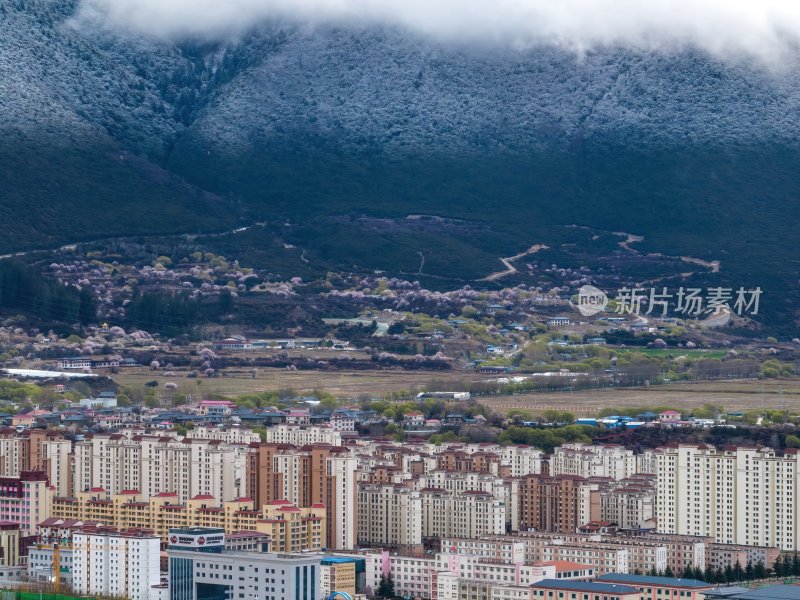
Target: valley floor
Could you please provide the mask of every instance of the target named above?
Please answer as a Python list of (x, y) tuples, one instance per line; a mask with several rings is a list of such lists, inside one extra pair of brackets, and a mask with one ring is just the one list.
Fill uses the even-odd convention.
[[(476, 400), (499, 412), (519, 408), (536, 411), (552, 408), (572, 411), (579, 415), (594, 415), (598, 410), (608, 407), (642, 407), (671, 406), (679, 409), (700, 406), (707, 403), (722, 405), (727, 412), (743, 412), (754, 409), (784, 409), (800, 412), (800, 378), (759, 380), (755, 379), (681, 382), (645, 387), (615, 388), (489, 396), (478, 396)], [(410, 391), (425, 389), (461, 390), (466, 383), (480, 378), (474, 371), (419, 371), (383, 370), (361, 371), (288, 371), (281, 369), (259, 369), (256, 377), (246, 368), (229, 368), (224, 377), (190, 379), (178, 371), (177, 377), (165, 377), (163, 372), (143, 368), (123, 371), (111, 377), (121, 385), (138, 385), (157, 380), (161, 389), (166, 382), (176, 382), (179, 392), (204, 395), (219, 394), (230, 396), (288, 388), (300, 394), (317, 389), (328, 391), (338, 397), (353, 397), (363, 393), (381, 397), (391, 392)]]

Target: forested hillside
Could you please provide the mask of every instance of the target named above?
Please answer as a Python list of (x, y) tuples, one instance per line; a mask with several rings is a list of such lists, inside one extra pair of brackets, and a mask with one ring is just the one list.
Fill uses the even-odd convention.
[[(78, 239), (140, 233), (220, 230), (256, 220), (289, 220), (310, 225), (305, 242), (320, 260), (339, 266), (352, 265), (353, 247), (344, 252), (341, 239), (359, 237), (357, 226), (328, 228), (328, 216), (435, 214), (480, 224), (497, 237), (498, 257), (537, 243), (570, 243), (563, 226), (573, 224), (645, 235), (641, 249), (721, 261), (720, 283), (769, 287), (784, 317), (794, 313), (799, 245), (793, 224), (798, 219), (800, 86), (796, 70), (711, 58), (698, 49), (640, 52), (612, 47), (579, 55), (551, 47), (516, 49), (448, 45), (392, 28), (301, 27), (264, 23), (221, 42), (170, 42), (116, 30), (96, 22), (75, 19), (76, 0), (15, 0), (0, 5), (0, 250), (52, 246)], [(364, 238), (356, 253), (379, 258), (381, 269), (392, 262), (392, 232)], [(454, 257), (430, 273), (447, 277), (458, 266), (460, 279), (479, 278)], [(490, 252), (490, 238), (442, 233), (443, 237)]]

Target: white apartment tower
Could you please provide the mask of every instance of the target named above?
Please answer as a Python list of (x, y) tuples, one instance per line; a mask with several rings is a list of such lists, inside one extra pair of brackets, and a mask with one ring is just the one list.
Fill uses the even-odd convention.
[(109, 597), (124, 597), (133, 600), (149, 600), (152, 587), (160, 584), (160, 537), (136, 531), (115, 533), (85, 531), (73, 534), (72, 584), (74, 592), (81, 595), (88, 594)]
[(335, 446), (341, 445), (342, 438), (340, 431), (327, 427), (290, 424), (283, 423), (267, 428), (264, 441), (268, 443), (283, 443), (298, 446), (323, 443)]
[(71, 495), (73, 490), (72, 485), (72, 442), (67, 439), (51, 439), (42, 442), (42, 456), (45, 468), (50, 484), (54, 489), (54, 495), (58, 497), (67, 497)]
[(357, 488), (356, 473), (358, 466), (358, 460), (356, 456), (345, 454), (338, 456), (332, 456), (327, 459), (327, 475), (332, 477), (332, 484), (334, 488), (332, 495), (333, 504), (331, 517), (334, 521), (331, 531), (333, 539), (327, 541), (331, 548), (337, 548), (350, 549), (356, 547), (357, 521)]
[(180, 441), (170, 437), (135, 435), (131, 438), (118, 434), (94, 434), (75, 444), (72, 495), (94, 488), (102, 488), (113, 495), (128, 490), (139, 490), (145, 500), (162, 492), (175, 492), (181, 502), (198, 495), (210, 495), (225, 501), (233, 500), (243, 495), (246, 458), (249, 449), (247, 445), (229, 444), (216, 440), (189, 438)]
[(420, 493), (403, 485), (383, 484), (360, 484), (358, 495), (358, 541), (397, 547), (408, 550), (422, 548), (422, 504)]
[(637, 472), (637, 462), (636, 455), (622, 446), (613, 444), (600, 444), (596, 445), (581, 443), (567, 443), (556, 448), (550, 460), (550, 475), (573, 475), (586, 478), (595, 477), (608, 477), (619, 480), (632, 476)]
[(800, 549), (798, 495), (800, 491), (800, 462), (796, 451), (790, 449), (781, 457), (770, 448), (728, 447), (720, 451), (710, 446), (677, 444), (655, 450), (654, 456), (657, 466), (657, 502), (656, 513), (659, 529), (666, 533), (711, 536), (719, 542), (750, 545), (775, 546), (791, 551)]

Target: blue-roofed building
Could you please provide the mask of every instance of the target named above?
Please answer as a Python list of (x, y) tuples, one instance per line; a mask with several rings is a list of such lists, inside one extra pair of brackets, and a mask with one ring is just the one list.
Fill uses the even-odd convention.
[(85, 415), (81, 414), (71, 415), (64, 418), (62, 422), (66, 425), (88, 425), (89, 419)]
[(594, 579), (599, 582), (627, 585), (637, 588), (641, 594), (641, 600), (662, 600), (666, 598), (682, 598), (686, 600), (703, 600), (705, 592), (714, 588), (714, 584), (695, 579), (690, 579), (663, 577), (656, 577), (615, 573), (609, 573)]
[(594, 600), (598, 595), (605, 600), (640, 600), (641, 596), (640, 591), (635, 587), (619, 584), (553, 579), (544, 579), (531, 585), (531, 600), (547, 599)]
[(365, 583), (366, 559), (352, 556), (325, 556), (321, 559), (320, 574), (320, 590), (323, 597), (327, 597), (334, 592), (339, 592), (337, 600), (341, 600), (341, 594), (346, 594), (352, 598), (365, 593)]
[(269, 426), (284, 423), (286, 422), (286, 414), (278, 411), (266, 411), (261, 413), (264, 423)]
[(738, 586), (717, 588), (710, 590), (705, 594), (705, 598), (709, 600), (718, 600), (722, 599), (729, 600), (800, 600), (800, 585), (784, 584), (768, 586), (755, 590), (739, 587)]

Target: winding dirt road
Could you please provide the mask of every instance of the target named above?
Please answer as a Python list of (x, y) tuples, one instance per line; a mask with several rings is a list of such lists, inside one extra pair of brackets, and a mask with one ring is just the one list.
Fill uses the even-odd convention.
[(500, 261), (506, 266), (505, 270), (492, 273), (486, 277), (480, 279), (477, 281), (492, 281), (518, 272), (517, 268), (511, 263), (526, 256), (537, 252), (544, 249), (549, 249), (549, 246), (541, 244), (537, 244), (532, 246), (527, 250), (514, 256), (505, 258), (500, 258)]

